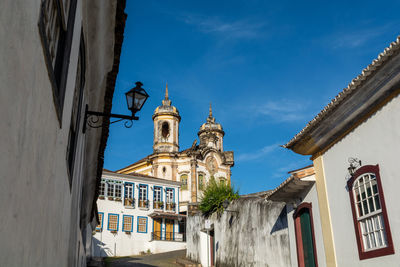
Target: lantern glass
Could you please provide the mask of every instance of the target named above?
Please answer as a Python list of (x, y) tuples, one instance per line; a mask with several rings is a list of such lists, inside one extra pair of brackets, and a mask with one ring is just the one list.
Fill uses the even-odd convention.
[(132, 117), (136, 112), (140, 111), (143, 106), (145, 102), (149, 96), (146, 91), (142, 88), (141, 89), (142, 83), (140, 82), (136, 82), (136, 87), (132, 88), (129, 92), (126, 93), (126, 96), (128, 108), (132, 113)]

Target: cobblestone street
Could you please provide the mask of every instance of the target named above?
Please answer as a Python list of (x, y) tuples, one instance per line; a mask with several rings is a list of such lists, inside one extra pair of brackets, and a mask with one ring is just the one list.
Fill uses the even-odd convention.
[(164, 253), (156, 254), (141, 256), (136, 256), (116, 258), (106, 258), (106, 267), (150, 267), (154, 266), (161, 267), (176, 267), (181, 265), (176, 264), (176, 258), (184, 258), (186, 254), (186, 250), (180, 250)]

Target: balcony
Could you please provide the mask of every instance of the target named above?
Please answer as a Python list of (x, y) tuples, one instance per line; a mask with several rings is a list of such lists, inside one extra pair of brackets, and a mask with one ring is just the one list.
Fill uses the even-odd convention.
[(182, 233), (166, 232), (155, 231), (151, 233), (151, 240), (154, 241), (169, 241), (182, 242), (186, 242), (186, 233)]
[(124, 198), (124, 206), (127, 208), (134, 208), (135, 206), (135, 199), (133, 198)]
[(138, 207), (141, 208), (148, 209), (149, 207), (149, 201), (147, 200), (139, 200), (138, 203)]
[(166, 211), (175, 212), (176, 204), (173, 202), (167, 202), (165, 206), (166, 207)]
[(156, 209), (162, 210), (164, 207), (164, 202), (160, 201), (153, 201), (153, 208)]

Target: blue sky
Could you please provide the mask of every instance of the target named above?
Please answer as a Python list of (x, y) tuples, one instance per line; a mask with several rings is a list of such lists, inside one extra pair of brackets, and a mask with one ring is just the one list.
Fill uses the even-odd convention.
[(288, 171), (311, 164), (308, 156), (301, 156), (280, 147), (297, 133), (386, 47), (397, 38), (399, 31), (399, 18), (400, 2), (360, 1), (260, 1), (254, 0), (232, 1), (138, 1), (128, 0), (126, 11), (128, 15), (118, 77), (113, 103), (113, 113), (128, 113), (124, 93), (134, 86), (135, 81), (141, 81), (150, 96), (142, 110), (137, 115), (141, 118), (128, 130), (121, 123), (112, 125), (106, 151), (104, 168), (117, 170), (152, 153), (153, 126), (151, 117), (155, 108), (161, 103), (167, 81), (172, 104), (177, 107), (182, 117), (180, 128), (180, 146), (182, 150), (189, 147), (196, 138), (200, 125), (205, 122), (208, 112), (208, 104), (212, 102), (215, 118), (225, 129), (224, 149), (235, 151), (235, 165), (232, 169), (232, 181), (242, 194), (267, 190), (275, 187), (288, 177)]

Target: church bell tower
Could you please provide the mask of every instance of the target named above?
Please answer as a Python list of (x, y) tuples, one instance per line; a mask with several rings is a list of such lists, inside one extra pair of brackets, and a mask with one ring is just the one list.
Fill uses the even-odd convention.
[(153, 149), (154, 153), (167, 152), (179, 152), (179, 123), (181, 119), (178, 111), (175, 107), (171, 105), (171, 101), (168, 95), (168, 83), (166, 86), (165, 97), (162, 101), (162, 105), (156, 108), (152, 117), (154, 124), (154, 128)]

